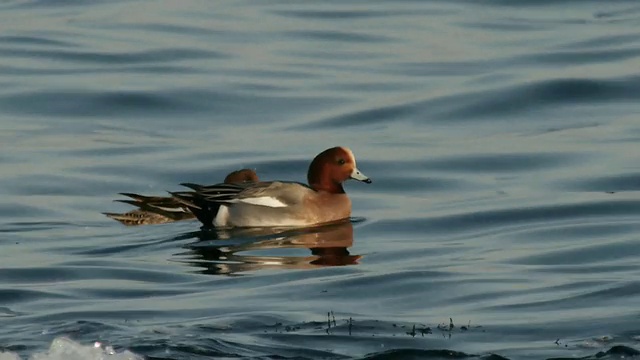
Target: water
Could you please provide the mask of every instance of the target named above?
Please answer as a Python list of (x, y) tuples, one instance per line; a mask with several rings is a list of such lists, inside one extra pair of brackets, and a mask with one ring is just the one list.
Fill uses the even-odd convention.
[[(97, 341), (155, 359), (256, 358), (437, 358), (502, 356), (511, 359), (629, 357), (639, 350), (640, 164), (637, 157), (640, 138), (640, 7), (635, 1), (324, 1), (106, 1), (96, 2), (19, 0), (0, 3), (0, 265), (0, 349), (25, 358), (43, 353), (63, 335), (88, 347)], [(220, 181), (227, 172), (246, 166), (256, 169), (261, 178), (304, 181), (309, 160), (320, 151), (337, 144), (352, 147), (360, 169), (374, 180), (373, 184), (347, 183), (353, 206), (353, 223), (336, 227), (271, 234), (202, 232), (194, 221), (127, 228), (100, 213), (125, 212), (132, 208), (112, 201), (120, 191), (159, 195), (183, 182), (210, 183)]]

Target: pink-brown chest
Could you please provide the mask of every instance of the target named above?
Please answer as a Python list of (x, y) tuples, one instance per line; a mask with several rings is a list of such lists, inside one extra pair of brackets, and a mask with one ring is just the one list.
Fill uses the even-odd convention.
[(322, 191), (318, 191), (306, 196), (303, 203), (304, 215), (310, 223), (316, 224), (336, 221), (350, 217), (351, 213), (351, 202), (349, 198), (346, 194), (335, 194)]

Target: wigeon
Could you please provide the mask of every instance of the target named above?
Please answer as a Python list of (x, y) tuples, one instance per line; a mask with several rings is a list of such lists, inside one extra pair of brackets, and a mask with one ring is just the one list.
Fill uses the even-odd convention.
[(171, 193), (172, 195), (191, 209), (199, 219), (205, 219), (204, 226), (227, 227), (301, 227), (333, 222), (349, 218), (351, 214), (351, 202), (344, 190), (342, 183), (350, 178), (371, 184), (370, 179), (358, 170), (353, 152), (345, 147), (335, 147), (326, 150), (317, 155), (310, 164), (307, 175), (308, 185), (296, 182), (279, 181), (237, 184), (218, 184), (206, 186), (188, 183), (180, 184), (194, 190), (194, 192)]
[[(137, 225), (160, 224), (177, 221), (191, 219), (195, 217), (194, 213), (182, 202), (173, 197), (157, 197), (147, 196), (131, 193), (119, 193), (130, 198), (133, 200), (115, 200), (117, 201), (136, 206), (140, 209), (133, 210), (126, 213), (104, 213), (105, 215), (126, 225), (133, 226)], [(260, 181), (255, 171), (251, 169), (242, 169), (231, 172), (223, 179), (226, 184), (254, 182)]]

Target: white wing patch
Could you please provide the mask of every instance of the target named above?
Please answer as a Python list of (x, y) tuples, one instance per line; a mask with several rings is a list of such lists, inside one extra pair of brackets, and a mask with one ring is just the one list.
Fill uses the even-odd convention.
[(156, 208), (167, 212), (182, 213), (188, 212), (189, 211), (184, 209), (186, 208), (181, 207), (165, 207), (161, 206), (151, 205), (151, 206)]
[(220, 205), (218, 211), (214, 220), (213, 221), (213, 225), (217, 227), (223, 227), (228, 225), (229, 221), (229, 217), (230, 217), (228, 208), (224, 205)]
[(272, 197), (265, 196), (263, 197), (256, 197), (248, 198), (234, 199), (231, 203), (242, 203), (261, 206), (271, 207), (274, 208), (285, 207), (289, 206), (276, 198)]

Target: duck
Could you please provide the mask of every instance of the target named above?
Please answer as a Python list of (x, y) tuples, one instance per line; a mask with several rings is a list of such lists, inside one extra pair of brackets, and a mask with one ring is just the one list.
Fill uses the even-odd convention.
[(345, 192), (343, 182), (352, 179), (369, 184), (373, 181), (357, 168), (355, 156), (348, 147), (337, 146), (321, 151), (310, 163), (307, 174), (307, 184), (289, 181), (276, 181), (205, 185), (190, 183), (180, 184), (193, 191), (173, 192), (172, 196), (192, 211), (203, 223), (203, 227), (226, 228), (267, 227), (305, 227), (342, 221), (349, 218), (351, 214), (351, 201)]
[[(138, 209), (123, 213), (102, 213), (105, 215), (125, 225), (131, 226), (157, 224), (161, 224), (178, 221), (194, 219), (196, 215), (190, 208), (172, 196), (160, 197), (162, 196), (148, 196), (132, 193), (121, 193), (119, 194), (131, 198), (129, 199), (115, 201), (126, 203), (138, 207)], [(237, 184), (259, 182), (258, 174), (252, 169), (245, 168), (231, 172), (224, 178), (223, 183), (230, 184)], [(208, 221), (205, 217), (202, 221)]]

